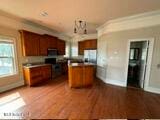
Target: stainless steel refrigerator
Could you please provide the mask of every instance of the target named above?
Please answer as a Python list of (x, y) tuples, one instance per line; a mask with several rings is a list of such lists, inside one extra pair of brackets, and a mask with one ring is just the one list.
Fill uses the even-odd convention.
[(89, 62), (92, 63), (97, 64), (97, 50), (84, 50), (84, 60), (85, 62)]

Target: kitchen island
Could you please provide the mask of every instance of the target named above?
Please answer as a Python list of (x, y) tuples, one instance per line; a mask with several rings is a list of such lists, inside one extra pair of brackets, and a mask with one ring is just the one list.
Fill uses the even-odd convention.
[(72, 63), (68, 64), (68, 72), (69, 82), (69, 86), (72, 88), (77, 88), (91, 86), (93, 84), (94, 76), (95, 67), (94, 67), (95, 65), (91, 63)]

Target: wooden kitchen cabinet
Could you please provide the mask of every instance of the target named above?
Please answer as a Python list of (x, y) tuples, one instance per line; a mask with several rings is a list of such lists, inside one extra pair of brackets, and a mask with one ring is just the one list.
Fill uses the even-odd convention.
[(50, 48), (54, 49), (57, 49), (57, 38), (53, 36), (47, 35), (42, 35), (40, 41), (40, 55), (43, 56), (47, 56), (48, 54), (48, 49), (52, 49)]
[(97, 49), (97, 40), (95, 39), (91, 40), (89, 40), (90, 45), (89, 48), (92, 49)]
[(42, 78), (41, 69), (40, 67), (37, 67), (29, 69), (28, 73), (29, 77), (28, 75), (29, 80), (26, 82), (30, 85), (35, 85), (40, 82), (41, 82)]
[(85, 49), (90, 49), (91, 47), (90, 40), (86, 40), (82, 42), (84, 42), (84, 49), (87, 50)]
[(78, 54), (80, 55), (84, 55), (84, 41), (80, 41), (79, 43), (78, 41)]
[(94, 72), (95, 68), (92, 66), (86, 66), (85, 65), (84, 70), (83, 72), (86, 74), (83, 74), (83, 78), (84, 76), (83, 81), (84, 79), (83, 84), (86, 86), (92, 85), (94, 78)]
[(39, 54), (39, 45), (40, 35), (38, 34), (23, 30), (20, 31), (22, 43), (22, 50), (23, 56), (38, 56)]
[(48, 38), (42, 35), (40, 39), (40, 55), (43, 56), (47, 56), (48, 55), (47, 51), (49, 46), (49, 40), (47, 39)]
[(97, 40), (95, 39), (91, 40), (93, 39), (89, 40), (85, 40), (84, 43), (84, 49), (87, 49), (85, 50), (90, 49), (97, 49)]
[(65, 55), (65, 41), (58, 39), (57, 42), (57, 46), (58, 54), (61, 55)]
[(42, 35), (34, 33), (24, 30), (20, 30), (22, 45), (22, 50), (23, 56), (47, 56), (48, 54), (48, 49), (56, 49), (58, 50), (58, 54), (61, 55), (65, 55), (65, 41), (61, 40), (56, 37), (49, 35)]
[(68, 65), (68, 71), (69, 81), (69, 85), (71, 88), (75, 88), (84, 87), (91, 86), (93, 84), (94, 76), (94, 69), (95, 69), (93, 64), (81, 63), (72, 63)]
[(91, 40), (87, 40), (78, 42), (78, 51), (79, 55), (84, 55), (84, 50), (88, 50), (97, 49), (97, 40), (95, 39), (89, 39)]
[(48, 65), (41, 67), (42, 77), (44, 80), (51, 79), (51, 66), (50, 65), (46, 66)]
[(58, 39), (56, 37), (52, 36), (48, 36), (49, 42), (49, 48), (53, 49), (57, 49), (57, 41)]
[(32, 67), (34, 66), (28, 67), (24, 67), (23, 72), (24, 70), (24, 75), (25, 83), (30, 86), (33, 86), (39, 83), (44, 82), (47, 80), (51, 79), (51, 65), (41, 65), (43, 66), (37, 65), (39, 66), (34, 67), (36, 66)]
[(69, 74), (68, 73), (69, 77), (69, 86), (71, 87), (75, 87), (75, 88), (79, 87), (83, 87), (83, 82), (84, 84), (83, 77), (83, 66), (81, 66), (73, 67), (69, 66), (69, 72), (68, 70)]

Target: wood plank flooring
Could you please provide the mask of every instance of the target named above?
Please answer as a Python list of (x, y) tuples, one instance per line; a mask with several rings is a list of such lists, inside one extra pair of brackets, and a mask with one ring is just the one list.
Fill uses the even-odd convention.
[[(143, 118), (160, 118), (160, 95), (156, 94), (149, 93), (138, 89), (126, 88), (109, 85), (105, 84), (99, 80), (95, 80), (94, 86), (88, 88), (78, 89), (71, 89), (68, 87), (67, 78), (65, 75), (54, 80), (48, 82), (42, 85), (35, 87), (27, 87), (27, 86), (15, 89), (4, 93), (0, 95), (0, 102), (1, 118), (4, 118), (4, 113), (8, 113), (8, 116), (5, 116), (5, 118), (11, 118), (10, 113), (14, 113), (11, 117), (18, 118), (30, 118), (35, 119), (39, 118), (44, 119), (84, 119), (97, 119), (102, 118), (100, 119), (109, 118), (128, 118), (132, 119)], [(19, 97), (12, 100), (7, 102), (7, 103), (1, 104), (3, 99), (7, 96), (11, 96), (15, 94)], [(16, 104), (16, 107), (19, 106), (17, 109), (11, 111), (11, 107), (14, 107), (14, 101), (21, 99), (20, 101), (24, 101), (25, 105), (24, 104), (20, 105)], [(7, 104), (10, 106), (6, 109), (1, 110)], [(22, 102), (17, 102), (20, 103)]]

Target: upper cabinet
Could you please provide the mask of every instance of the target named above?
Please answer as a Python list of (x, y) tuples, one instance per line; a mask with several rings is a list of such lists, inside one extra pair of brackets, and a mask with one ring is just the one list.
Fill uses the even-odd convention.
[(57, 49), (57, 38), (49, 35), (41, 35), (40, 42), (40, 55), (43, 56), (47, 56), (48, 53), (47, 52), (49, 48)]
[(83, 55), (84, 53), (84, 44), (85, 46), (84, 41), (80, 41), (78, 44), (78, 53), (79, 55)]
[(22, 51), (24, 56), (38, 56), (39, 54), (39, 45), (40, 35), (35, 33), (30, 32), (22, 30), (21, 32), (20, 30), (21, 35), (22, 45)]
[(47, 40), (49, 44), (48, 47), (48, 48), (52, 49), (50, 48), (54, 49), (57, 49), (57, 42), (58, 38), (53, 36), (47, 35), (43, 35), (43, 36), (46, 40), (46, 42)]
[(65, 55), (65, 41), (61, 40), (60, 40), (56, 37), (49, 35), (42, 35), (38, 34), (23, 30), (21, 30), (20, 33), (21, 34), (22, 46), (23, 56), (47, 56), (48, 54), (48, 49), (56, 49), (58, 50), (58, 54), (61, 55)]
[(42, 35), (40, 39), (40, 55), (43, 56), (47, 56), (47, 50), (49, 46), (49, 41), (46, 37)]
[(58, 54), (61, 55), (65, 55), (65, 41), (58, 39), (57, 42), (57, 46)]
[(97, 40), (95, 39), (91, 40), (87, 40), (83, 42), (85, 42), (85, 47), (84, 45), (85, 49), (97, 49)]
[(89, 39), (91, 40), (79, 41), (78, 44), (78, 51), (79, 55), (84, 55), (84, 50), (98, 49), (97, 48), (97, 39)]

